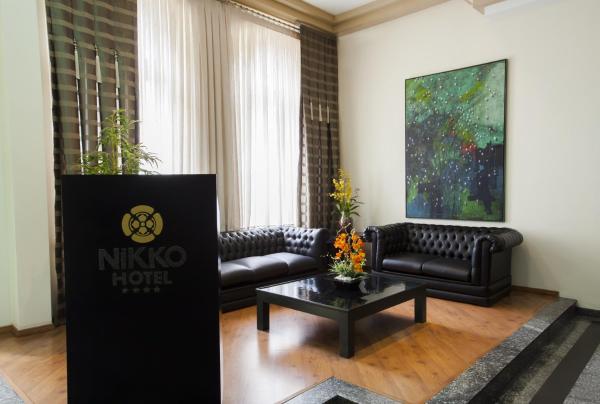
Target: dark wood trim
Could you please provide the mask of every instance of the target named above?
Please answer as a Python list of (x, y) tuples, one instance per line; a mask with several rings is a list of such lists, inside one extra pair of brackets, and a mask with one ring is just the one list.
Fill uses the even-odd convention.
[(10, 326), (12, 334), (17, 337), (22, 337), (40, 333), (46, 332), (54, 329), (56, 327), (52, 324), (47, 324), (49, 325), (45, 325), (34, 327), (22, 329), (18, 329), (14, 326)]
[(577, 310), (577, 314), (580, 315), (591, 317), (600, 318), (600, 310), (591, 309), (587, 308), (579, 307), (579, 306), (575, 309)]
[(556, 291), (543, 289), (527, 287), (524, 286), (512, 285), (511, 289), (515, 291), (527, 292), (530, 293), (542, 295), (559, 297), (559, 291)]
[(14, 328), (12, 325), (7, 325), (9, 326), (4, 326), (0, 327), (0, 335), (6, 333), (12, 332)]

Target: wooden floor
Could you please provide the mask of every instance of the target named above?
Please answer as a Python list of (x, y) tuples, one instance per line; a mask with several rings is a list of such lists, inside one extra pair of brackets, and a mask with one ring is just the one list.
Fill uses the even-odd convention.
[[(432, 396), (482, 355), (497, 345), (554, 298), (549, 296), (514, 291), (491, 309), (442, 300), (428, 298), (428, 323), (415, 325), (413, 321), (413, 304), (408, 302), (356, 323), (356, 354), (351, 360), (338, 357), (338, 329), (333, 321), (271, 305), (270, 332), (256, 331), (255, 307), (222, 314), (221, 321), (223, 372), (223, 402), (235, 404), (246, 403), (274, 403), (324, 379), (333, 376), (407, 403), (422, 403)], [(65, 329), (61, 327), (43, 334), (17, 338), (9, 335), (0, 335), (0, 372), (24, 398), (36, 403), (66, 403)]]

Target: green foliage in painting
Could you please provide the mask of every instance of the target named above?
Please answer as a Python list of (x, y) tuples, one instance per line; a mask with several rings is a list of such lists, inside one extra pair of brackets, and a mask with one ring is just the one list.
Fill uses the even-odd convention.
[(405, 89), (406, 105), (406, 179), (407, 217), (502, 221), (504, 213), (504, 157), (506, 60), (471, 67), (407, 80)]

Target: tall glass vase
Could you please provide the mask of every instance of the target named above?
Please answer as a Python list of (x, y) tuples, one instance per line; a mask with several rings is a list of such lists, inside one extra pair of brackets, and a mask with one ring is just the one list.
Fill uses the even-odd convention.
[(350, 233), (353, 227), (352, 218), (344, 213), (342, 213), (339, 222), (339, 227), (338, 234), (343, 233)]

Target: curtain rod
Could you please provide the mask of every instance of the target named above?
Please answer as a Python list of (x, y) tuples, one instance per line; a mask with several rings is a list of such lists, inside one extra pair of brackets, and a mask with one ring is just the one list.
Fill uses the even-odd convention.
[(219, 0), (226, 4), (229, 4), (244, 11), (249, 13), (257, 17), (279, 26), (283, 28), (287, 29), (296, 33), (300, 33), (300, 26), (291, 22), (287, 21), (271, 15), (237, 2), (233, 0)]

